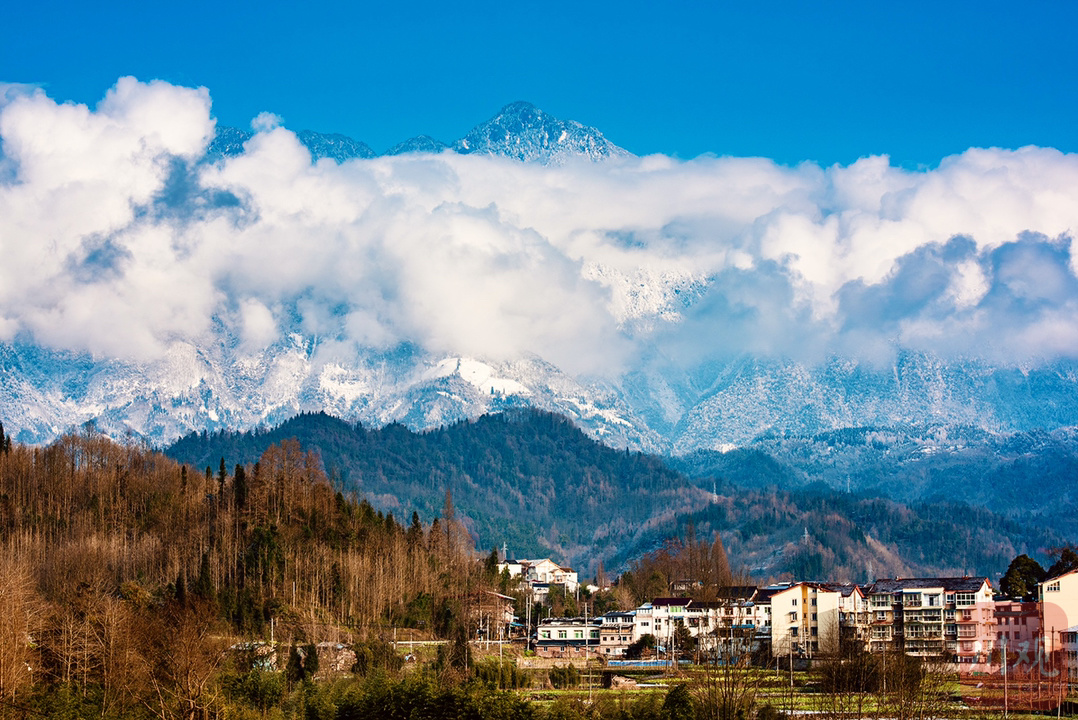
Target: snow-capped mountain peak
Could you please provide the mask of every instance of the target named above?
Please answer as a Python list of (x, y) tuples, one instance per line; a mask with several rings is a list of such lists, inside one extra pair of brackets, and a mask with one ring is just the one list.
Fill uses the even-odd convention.
[(611, 158), (629, 156), (628, 152), (607, 140), (598, 130), (575, 121), (563, 121), (524, 101), (517, 101), (506, 106), (491, 119), (477, 126), (452, 146), (455, 151), (464, 154), (483, 154), (503, 156), (527, 162), (537, 162), (543, 164), (562, 164), (570, 159), (583, 157), (595, 162)]

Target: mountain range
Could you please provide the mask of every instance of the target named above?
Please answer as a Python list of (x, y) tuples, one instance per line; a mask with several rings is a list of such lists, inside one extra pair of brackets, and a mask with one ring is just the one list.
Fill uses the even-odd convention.
[[(596, 162), (612, 158), (630, 156), (628, 152), (607, 140), (599, 130), (571, 120), (561, 120), (542, 111), (531, 103), (519, 101), (506, 106), (489, 120), (476, 126), (465, 136), (449, 144), (424, 135), (402, 141), (383, 153), (388, 156), (410, 153), (437, 153), (449, 150), (462, 154), (492, 155), (548, 165), (558, 165), (572, 159), (584, 158)], [(356, 158), (370, 159), (379, 155), (365, 143), (339, 134), (328, 134), (307, 130), (296, 132), (298, 140), (310, 151), (313, 160), (329, 158), (339, 162)], [(219, 128), (208, 150), (208, 158), (235, 156), (243, 152), (244, 143), (254, 135), (253, 131), (225, 126)]]
[[(993, 478), (1027, 478), (1039, 462), (1053, 469), (1072, 468), (1078, 413), (1078, 363), (1067, 360), (1021, 365), (939, 357), (929, 352), (899, 351), (891, 361), (867, 363), (838, 357), (808, 362), (772, 354), (722, 353), (715, 338), (701, 337), (691, 353), (676, 352), (658, 340), (642, 343), (621, 367), (604, 372), (568, 372), (550, 359), (529, 353), (498, 360), (425, 347), (411, 341), (350, 345), (305, 327), (299, 308), (304, 289), (283, 309), (274, 339), (254, 351), (236, 327), (217, 318), (208, 342), (177, 336), (162, 355), (143, 361), (50, 348), (21, 333), (0, 344), (0, 419), (18, 441), (43, 444), (87, 422), (114, 437), (129, 437), (161, 446), (191, 432), (237, 430), (276, 426), (299, 413), (322, 411), (372, 429), (398, 423), (414, 431), (432, 430), (500, 411), (529, 407), (557, 413), (609, 447), (683, 457), (689, 476), (698, 468), (745, 467), (744, 458), (759, 452), (782, 468), (774, 483), (799, 487), (822, 481), (833, 489), (882, 491), (909, 501), (927, 500), (945, 488), (954, 497), (971, 497), (1003, 512), (1006, 497), (1030, 506), (1069, 508), (1068, 472), (1046, 472), (1038, 492), (1025, 493), (1019, 479), (989, 498), (983, 486)], [(444, 153), (497, 156), (539, 166), (581, 160), (599, 162), (628, 155), (593, 128), (555, 118), (527, 103), (513, 103), (457, 141), (446, 143), (424, 136), (400, 143), (385, 154)], [(705, 296), (716, 278), (688, 270), (626, 269), (594, 260), (569, 269), (614, 297), (628, 334), (649, 318), (674, 318)], [(317, 162), (348, 164), (377, 156), (368, 145), (345, 136), (304, 131), (295, 134)], [(106, 238), (95, 238), (85, 247), (78, 282), (91, 283), (97, 262), (107, 273), (125, 258)], [(206, 154), (209, 163), (243, 153), (251, 132), (221, 127)], [(216, 200), (193, 193), (196, 212), (210, 213)], [(981, 485), (969, 485), (971, 472), (951, 473), (949, 461), (975, 471)], [(164, 215), (164, 230), (182, 226), (188, 217)], [(630, 234), (616, 240), (631, 251), (637, 241)], [(675, 244), (680, 228), (662, 228)], [(181, 180), (187, 165), (174, 163)], [(227, 222), (250, 222), (242, 213)]]
[[(1014, 506), (999, 511), (980, 507), (981, 496), (965, 498), (943, 486), (933, 499), (901, 501), (802, 482), (790, 461), (796, 451), (774, 458), (761, 451), (728, 453), (715, 458), (700, 456), (679, 463), (684, 473), (647, 454), (613, 449), (593, 440), (561, 416), (529, 409), (513, 409), (417, 434), (396, 423), (373, 429), (318, 413), (300, 415), (275, 427), (248, 432), (191, 433), (170, 445), (164, 452), (198, 472), (214, 473), (220, 464), (252, 466), (271, 445), (292, 442), (319, 455), (328, 476), (345, 492), (353, 492), (405, 524), (414, 511), (424, 523), (443, 515), (447, 496), (480, 549), (507, 547), (511, 557), (554, 557), (591, 577), (600, 561), (612, 572), (694, 528), (698, 537), (721, 536), (733, 565), (760, 579), (788, 575), (862, 582), (883, 575), (1001, 573), (1019, 552), (1045, 558), (1050, 547), (1077, 540), (1072, 523), (1055, 523), (1075, 510), (1074, 497), (1051, 522)], [(862, 431), (817, 438), (815, 442), (854, 447), (875, 433)], [(972, 481), (986, 468), (952, 461), (949, 474), (957, 479), (965, 466)]]

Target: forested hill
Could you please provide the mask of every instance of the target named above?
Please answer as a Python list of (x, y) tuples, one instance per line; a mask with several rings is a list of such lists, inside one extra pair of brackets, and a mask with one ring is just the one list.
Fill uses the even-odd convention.
[(511, 554), (520, 557), (549, 555), (590, 568), (602, 559), (608, 563), (643, 545), (655, 545), (657, 527), (676, 525), (676, 518), (709, 503), (710, 496), (653, 456), (614, 450), (591, 439), (560, 415), (524, 408), (487, 416), (419, 434), (395, 423), (375, 430), (320, 414), (302, 414), (269, 431), (187, 435), (164, 452), (178, 461), (215, 471), (223, 457), (227, 465), (253, 463), (269, 445), (296, 437), (304, 448), (319, 451), (328, 476), (343, 489), (357, 492), (378, 508), (401, 516), (417, 511), (425, 522), (441, 514), (449, 490), (458, 516), (477, 537), (484, 550), (507, 543)]
[(800, 577), (863, 581), (883, 576), (941, 573), (1000, 574), (1016, 554), (1040, 555), (1068, 540), (1038, 524), (951, 502), (934, 501), (910, 504), (863, 494), (842, 492), (822, 487), (741, 489), (722, 475), (689, 480), (653, 456), (612, 449), (587, 437), (563, 417), (526, 408), (488, 416), (419, 434), (396, 424), (373, 430), (320, 414), (300, 415), (273, 429), (244, 433), (190, 434), (166, 450), (167, 455), (200, 469), (255, 463), (266, 447), (291, 438), (320, 455), (328, 475), (338, 486), (367, 498), (376, 507), (406, 521), (414, 510), (427, 522), (442, 514), (447, 490), (451, 491), (458, 518), (468, 526), (484, 551), (507, 542), (511, 556), (552, 556), (589, 574), (600, 560), (613, 571), (694, 524), (700, 537), (721, 532), (733, 566), (749, 569), (759, 580), (791, 573)]

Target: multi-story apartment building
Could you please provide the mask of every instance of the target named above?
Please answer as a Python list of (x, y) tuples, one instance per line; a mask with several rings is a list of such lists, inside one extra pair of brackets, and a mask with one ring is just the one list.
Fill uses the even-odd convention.
[(867, 589), (871, 619), (870, 649), (874, 651), (891, 650), (924, 657), (952, 658), (960, 662), (986, 662), (995, 646), (995, 619), (991, 585), (986, 577), (963, 577), (959, 578), (915, 578), (878, 580)]
[(860, 643), (866, 648), (868, 647), (871, 624), (871, 614), (869, 610), (869, 603), (864, 591), (860, 586), (852, 583), (821, 583), (820, 585), (828, 590), (839, 594), (838, 602), (840, 635), (841, 641), (852, 641)]
[(770, 595), (771, 613), (771, 648), (773, 657), (792, 655), (807, 657), (837, 650), (840, 634), (839, 592), (833, 591), (819, 583), (799, 582), (778, 590)]

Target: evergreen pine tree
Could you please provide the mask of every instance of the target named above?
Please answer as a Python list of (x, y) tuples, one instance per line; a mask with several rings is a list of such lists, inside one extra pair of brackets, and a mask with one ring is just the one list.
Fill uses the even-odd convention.
[(202, 599), (211, 601), (215, 599), (215, 593), (212, 581), (210, 569), (210, 561), (208, 553), (203, 553), (201, 560), (199, 574), (194, 587), (194, 593)]
[(315, 644), (311, 643), (305, 647), (304, 669), (304, 677), (313, 679), (319, 668), (319, 658), (317, 648)]
[(295, 683), (302, 681), (304, 678), (304, 670), (303, 659), (300, 654), (298, 647), (294, 643), (290, 648), (287, 662), (285, 670), (285, 675), (290, 688)]
[(177, 577), (174, 587), (174, 593), (176, 601), (182, 606), (187, 604), (187, 599), (186, 585), (185, 581), (183, 571), (181, 571)]
[(406, 535), (409, 548), (414, 549), (418, 547), (422, 542), (423, 538), (423, 532), (417, 511), (413, 511), (412, 519)]
[(235, 504), (238, 509), (246, 508), (248, 492), (248, 487), (245, 474), (245, 470), (242, 465), (236, 464), (234, 474), (234, 486)]

